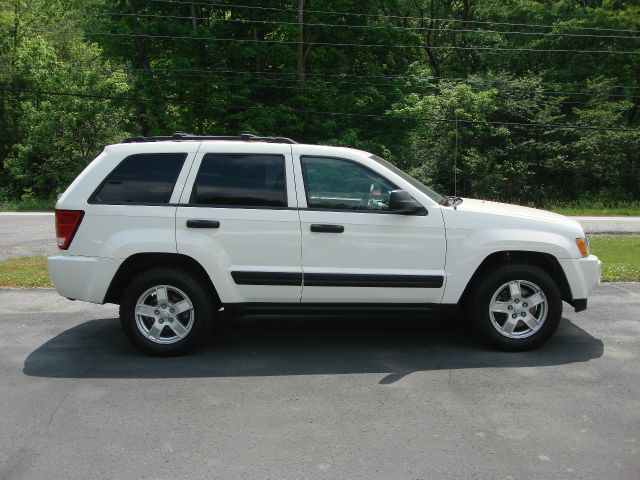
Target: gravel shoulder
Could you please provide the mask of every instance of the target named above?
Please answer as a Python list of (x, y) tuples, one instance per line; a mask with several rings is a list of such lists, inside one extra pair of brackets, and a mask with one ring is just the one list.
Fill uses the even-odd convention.
[[(53, 254), (57, 251), (53, 213), (49, 212), (0, 212), (0, 261), (10, 258), (26, 257), (38, 255), (48, 255)], [(572, 217), (580, 222), (587, 233), (592, 234), (603, 234), (607, 233), (618, 234), (640, 234), (640, 217)]]
[(33, 213), (1, 212), (0, 217), (0, 261), (11, 258), (28, 257), (38, 255), (49, 255), (57, 252), (54, 218), (52, 213)]

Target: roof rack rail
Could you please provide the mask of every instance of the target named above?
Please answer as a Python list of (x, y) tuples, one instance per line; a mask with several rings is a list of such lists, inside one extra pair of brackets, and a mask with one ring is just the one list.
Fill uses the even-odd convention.
[(296, 144), (297, 142), (289, 138), (283, 137), (264, 137), (258, 136), (248, 133), (243, 133), (238, 136), (200, 136), (181, 132), (177, 132), (169, 136), (146, 136), (131, 137), (124, 139), (121, 143), (138, 143), (164, 141), (187, 141), (192, 140), (201, 141), (205, 140), (224, 141), (238, 141), (276, 143)]

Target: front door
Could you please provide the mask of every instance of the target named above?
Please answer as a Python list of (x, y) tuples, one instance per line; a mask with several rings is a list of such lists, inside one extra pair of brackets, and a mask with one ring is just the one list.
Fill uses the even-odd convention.
[(444, 292), (445, 237), (443, 220), (440, 209), (433, 207), (419, 215), (402, 215), (388, 212), (389, 192), (399, 187), (354, 155), (350, 158), (324, 157), (305, 153), (305, 146), (293, 145), (293, 151), (297, 182), (305, 186), (298, 189), (302, 238), (302, 264), (304, 276), (302, 302), (377, 303), (440, 303)]

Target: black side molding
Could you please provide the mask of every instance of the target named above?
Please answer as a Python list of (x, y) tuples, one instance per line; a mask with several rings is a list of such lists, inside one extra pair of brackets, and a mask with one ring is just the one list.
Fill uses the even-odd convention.
[(187, 228), (219, 228), (221, 223), (217, 220), (201, 220), (189, 219), (186, 223)]
[(259, 285), (302, 286), (302, 273), (292, 272), (244, 272), (236, 271), (231, 273), (235, 283), (239, 285)]
[(420, 288), (441, 288), (444, 281), (444, 276), (406, 275), (362, 274), (343, 274), (305, 273), (304, 278), (304, 286), (311, 286), (342, 287), (365, 287)]
[(444, 276), (406, 275), (358, 274), (305, 273), (289, 272), (263, 272), (235, 271), (230, 274), (237, 285), (280, 285), (301, 286), (304, 279), (304, 286), (309, 287), (313, 286), (320, 287), (349, 287), (392, 288), (441, 288), (444, 281)]

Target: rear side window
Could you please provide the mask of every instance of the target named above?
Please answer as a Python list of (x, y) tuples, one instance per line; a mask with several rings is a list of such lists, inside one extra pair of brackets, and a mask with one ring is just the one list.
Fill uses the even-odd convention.
[(281, 155), (239, 154), (206, 154), (203, 158), (194, 186), (190, 203), (223, 206), (266, 207), (286, 207), (287, 203), (286, 193), (285, 158)]
[(91, 199), (89, 203), (110, 204), (168, 204), (179, 174), (186, 158), (187, 153), (172, 153), (170, 154), (142, 154), (132, 155), (124, 159), (99, 188)]

